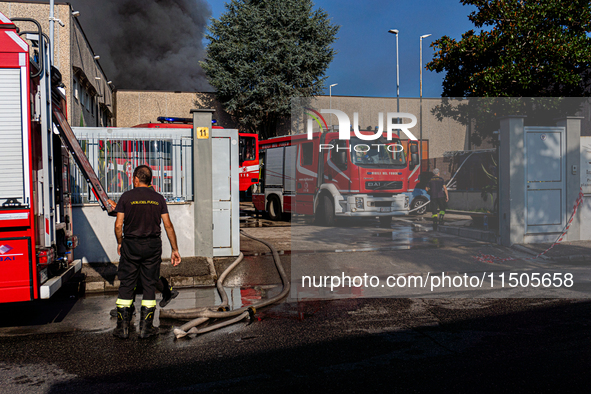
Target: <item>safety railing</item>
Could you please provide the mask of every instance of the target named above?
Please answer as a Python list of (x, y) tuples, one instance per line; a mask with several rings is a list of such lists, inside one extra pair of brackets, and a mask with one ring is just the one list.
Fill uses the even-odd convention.
[[(191, 129), (125, 128), (90, 128), (78, 127), (73, 130), (82, 148), (110, 198), (116, 201), (124, 192), (133, 188), (133, 170), (140, 165), (147, 165), (152, 169), (154, 189), (160, 193), (170, 202), (193, 201), (193, 142)], [(72, 184), (72, 204), (94, 203), (97, 201), (85, 179), (72, 161), (70, 171), (70, 180)]]

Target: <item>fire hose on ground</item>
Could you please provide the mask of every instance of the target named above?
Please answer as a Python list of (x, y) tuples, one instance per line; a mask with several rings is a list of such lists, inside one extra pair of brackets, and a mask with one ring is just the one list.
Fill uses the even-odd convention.
[[(241, 234), (256, 241), (263, 243), (271, 250), (276, 268), (281, 278), (283, 289), (280, 294), (264, 301), (248, 306), (233, 310), (228, 310), (228, 298), (223, 287), (223, 283), (228, 274), (243, 260), (242, 252), (238, 257), (220, 276), (216, 283), (216, 287), (220, 295), (222, 301), (221, 305), (217, 306), (176, 310), (160, 310), (160, 318), (181, 319), (179, 320), (194, 319), (173, 331), (177, 339), (185, 336), (189, 334), (200, 334), (230, 325), (238, 322), (249, 316), (253, 316), (257, 308), (261, 308), (272, 304), (284, 298), (288, 295), (290, 288), (290, 282), (281, 263), (278, 252), (270, 243), (250, 235), (241, 230)], [(199, 329), (198, 326), (213, 318), (219, 319), (228, 318), (232, 318), (216, 324)]]

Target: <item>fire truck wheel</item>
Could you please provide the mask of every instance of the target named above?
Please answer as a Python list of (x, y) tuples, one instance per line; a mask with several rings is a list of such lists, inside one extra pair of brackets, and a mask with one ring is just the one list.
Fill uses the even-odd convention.
[(387, 228), (391, 226), (392, 221), (392, 217), (390, 216), (381, 216), (379, 217), (380, 227), (384, 227)]
[(278, 221), (282, 219), (282, 213), (281, 206), (280, 202), (278, 198), (274, 196), (271, 196), (267, 204), (267, 211), (269, 214), (270, 219), (274, 221)]
[(335, 214), (334, 207), (332, 199), (332, 196), (324, 195), (322, 199), (322, 212), (320, 213), (321, 217), (321, 223), (325, 226), (334, 226), (335, 222)]
[[(415, 198), (412, 202), (410, 208), (411, 210), (416, 208), (424, 204), (429, 201), (425, 198)], [(428, 206), (429, 205), (426, 205), (422, 207), (415, 211), (411, 212), (411, 214), (416, 215), (422, 215), (426, 213)]]

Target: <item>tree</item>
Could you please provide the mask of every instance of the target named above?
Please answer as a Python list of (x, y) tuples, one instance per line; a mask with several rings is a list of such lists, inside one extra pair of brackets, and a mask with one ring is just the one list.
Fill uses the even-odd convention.
[(471, 131), (470, 135), (472, 144), (479, 146), (487, 139), (495, 147), (498, 143), (498, 138), (494, 137), (494, 132), (499, 129), (499, 119), (506, 116), (515, 115), (525, 115), (525, 126), (544, 126), (553, 125), (556, 119), (571, 115), (576, 115), (581, 109), (587, 99), (572, 97), (567, 98), (561, 97), (470, 97), (469, 100), (444, 97), (439, 105), (435, 106), (431, 112), (440, 122), (445, 118), (450, 118), (464, 125), (470, 125)]
[[(588, 35), (591, 31), (591, 1), (574, 0), (568, 2), (557, 0), (460, 0), (463, 5), (474, 5), (478, 9), (469, 15), (469, 19), (482, 31), (478, 34), (473, 30), (464, 33), (459, 41), (445, 36), (433, 42), (432, 46), (436, 52), (433, 60), (425, 65), (428, 70), (446, 73), (443, 83), (443, 97), (578, 97), (590, 95), (591, 39)], [(496, 119), (499, 115), (499, 106), (504, 109), (501, 113), (508, 114), (529, 113), (543, 113), (545, 109), (557, 110), (563, 114), (561, 100), (547, 101), (536, 101), (502, 100), (493, 105), (495, 111), (483, 110), (482, 103), (489, 108), (491, 100), (482, 100), (475, 105), (463, 103), (461, 111), (445, 103), (437, 108), (439, 115), (450, 116), (466, 122), (478, 115)], [(483, 123), (476, 119), (475, 142), (491, 136), (491, 127), (482, 127)]]
[(330, 24), (327, 13), (320, 9), (314, 11), (312, 0), (232, 0), (226, 4), (226, 11), (218, 20), (213, 19), (207, 37), (209, 41), (207, 58), (202, 64), (210, 83), (216, 90), (216, 96), (223, 106), (245, 130), (258, 133), (264, 138), (274, 136), (279, 125), (288, 118), (290, 111), (290, 98), (295, 97), (309, 97), (323, 93), (325, 72), (335, 53), (331, 46), (340, 27)]
[(426, 65), (427, 69), (439, 72), (446, 71), (442, 96), (453, 97), (471, 96), (476, 97), (491, 97), (495, 96), (520, 97), (562, 96), (566, 97), (589, 96), (589, 69), (591, 65), (591, 38), (586, 34), (591, 33), (591, 3), (587, 0), (577, 0), (566, 2), (558, 0), (460, 0), (463, 5), (473, 5), (478, 8), (468, 16), (476, 27), (486, 29), (477, 34), (472, 30), (463, 34), (460, 42), (444, 36), (432, 44), (436, 52), (433, 60)]

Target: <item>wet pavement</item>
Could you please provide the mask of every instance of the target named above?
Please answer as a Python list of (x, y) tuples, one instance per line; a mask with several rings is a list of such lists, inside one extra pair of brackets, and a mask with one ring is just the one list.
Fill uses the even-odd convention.
[[(295, 279), (298, 275), (371, 274), (384, 281), (388, 276), (425, 276), (428, 272), (467, 273), (533, 271), (573, 272), (591, 284), (587, 266), (528, 259), (529, 254), (480, 241), (420, 229), (421, 218), (408, 217), (395, 220), (390, 228), (380, 228), (376, 220), (344, 222), (333, 228), (313, 226), (307, 219), (296, 218), (291, 222), (272, 223), (252, 216), (243, 231), (273, 243), (280, 252), (281, 263), (292, 278), (292, 294), (283, 302), (258, 310), (254, 318), (202, 335), (176, 339), (172, 330), (185, 322), (156, 318), (161, 334), (156, 338), (141, 341), (137, 336), (139, 315), (134, 316), (134, 330), (129, 340), (119, 340), (110, 335), (116, 321), (108, 315), (116, 300), (116, 293), (88, 295), (81, 283), (71, 282), (50, 300), (16, 304), (0, 304), (0, 392), (55, 393), (150, 392), (319, 391), (337, 392), (382, 391), (420, 392), (425, 391), (587, 391), (586, 373), (591, 365), (590, 346), (591, 310), (589, 302), (578, 298), (586, 289), (562, 289), (554, 294), (564, 299), (530, 298), (537, 294), (527, 289), (480, 290), (476, 293), (454, 288), (438, 295), (421, 288), (407, 294), (394, 294), (390, 288), (304, 288)], [(245, 259), (224, 282), (232, 310), (269, 298), (282, 291), (281, 282), (268, 249), (242, 236)], [(186, 288), (166, 308), (178, 309), (217, 305), (221, 302), (214, 286)], [(513, 260), (485, 263), (474, 258), (479, 252)], [(218, 275), (231, 263), (231, 259), (215, 261), (215, 271)]]
[[(511, 297), (543, 297), (586, 298), (591, 294), (591, 274), (584, 264), (560, 264), (545, 260), (531, 260), (528, 254), (489, 243), (431, 231), (417, 230), (417, 224), (422, 225), (429, 222), (419, 217), (396, 218), (390, 228), (381, 228), (377, 220), (341, 221), (338, 226), (332, 228), (315, 226), (306, 218), (297, 217), (291, 222), (275, 222), (276, 226), (242, 228), (245, 232), (268, 241), (279, 250), (281, 262), (292, 282), (289, 302), (323, 299), (393, 297), (483, 297), (488, 298)], [(108, 330), (114, 325), (107, 314), (116, 299), (116, 291), (94, 296), (85, 292), (85, 283), (72, 281), (52, 300), (18, 304), (0, 304), (0, 314), (4, 317), (0, 323), (0, 336), (55, 332), (99, 332)], [(486, 278), (512, 272), (575, 273), (578, 283), (572, 288), (552, 289), (550, 293), (541, 293), (535, 289), (513, 288), (448, 288), (434, 289), (429, 285), (430, 275), (444, 274), (451, 276), (466, 274)], [(224, 284), (230, 293), (233, 306), (240, 307), (243, 293), (262, 291), (267, 296), (270, 288), (279, 293), (281, 281), (268, 248), (262, 244), (241, 236), (245, 259), (227, 278)], [(169, 304), (168, 308), (178, 309), (217, 305), (219, 298), (214, 287), (210, 285), (190, 288)], [(320, 286), (304, 286), (303, 275), (320, 277), (333, 276), (375, 276), (380, 286), (345, 286), (330, 288), (331, 283)], [(388, 277), (418, 277), (427, 285), (404, 288), (384, 286)], [(216, 259), (213, 268), (218, 276), (234, 259)], [(474, 257), (483, 254), (512, 259), (508, 261), (480, 261)], [(452, 217), (448, 220), (463, 220), (462, 216)], [(252, 217), (254, 221), (266, 219)]]
[[(591, 241), (573, 241), (569, 242), (562, 242), (556, 245), (545, 254), (546, 258), (559, 262), (580, 262), (588, 265), (591, 261)], [(536, 255), (547, 250), (551, 246), (547, 244), (533, 244), (521, 245), (522, 248), (529, 249), (533, 255)]]
[(62, 393), (229, 392), (305, 391), (324, 392), (363, 392), (382, 391), (411, 392), (586, 392), (588, 384), (586, 376), (591, 360), (589, 333), (591, 322), (591, 304), (572, 300), (492, 300), (350, 299), (344, 300), (284, 303), (261, 311), (253, 322), (244, 322), (194, 338), (175, 339), (167, 327), (158, 338), (141, 341), (134, 335), (126, 341), (113, 338), (109, 332), (50, 334), (22, 337), (0, 338), (0, 378), (3, 393)]

